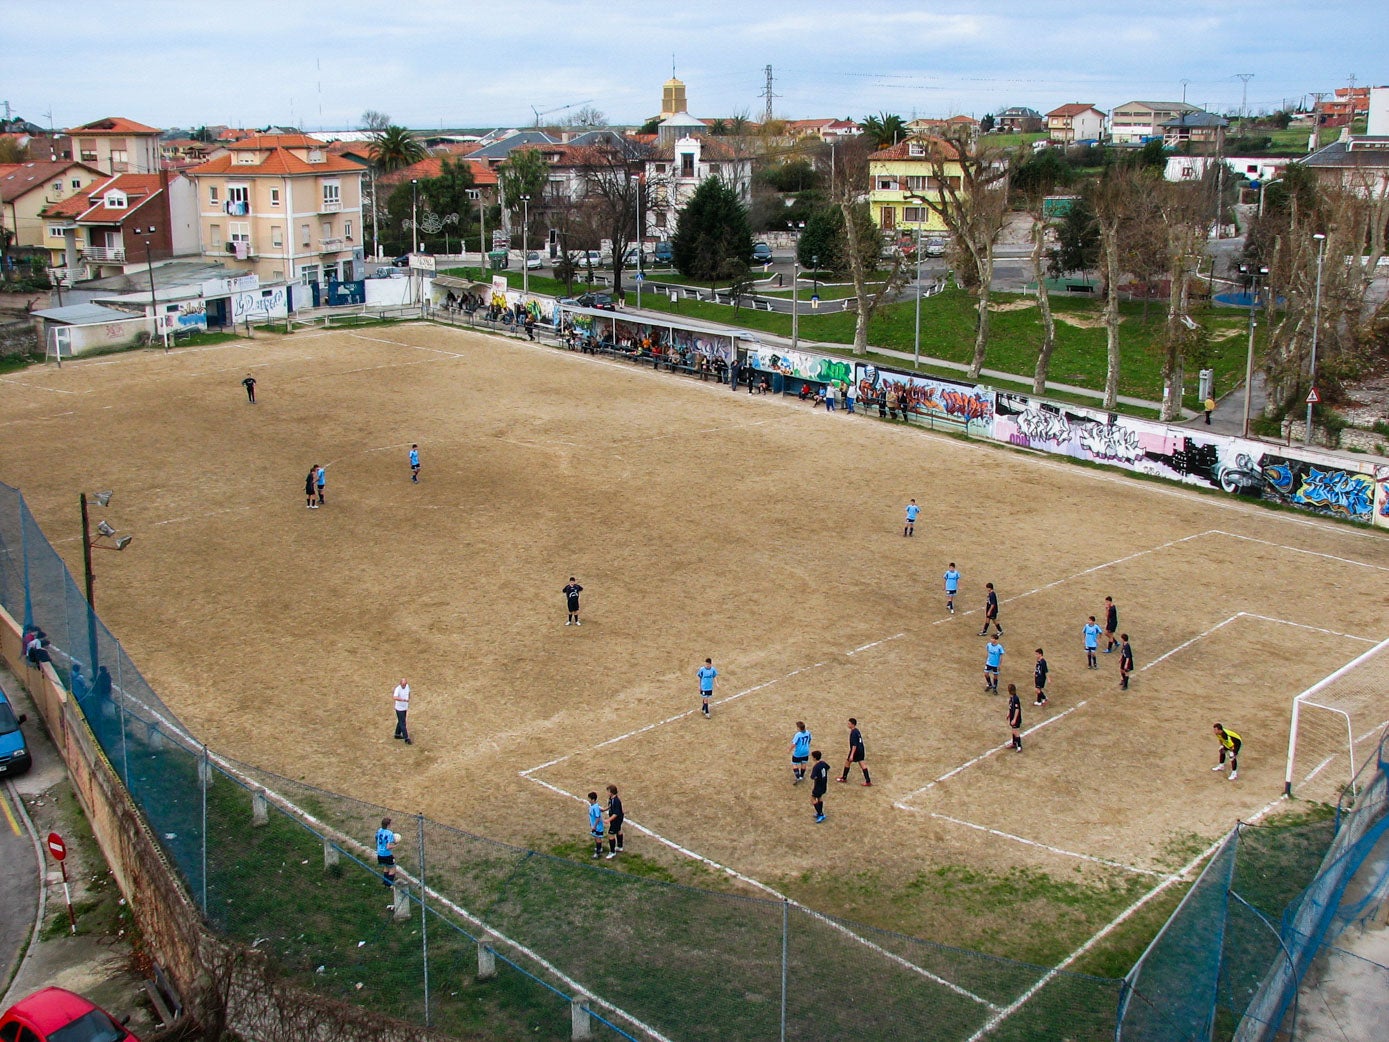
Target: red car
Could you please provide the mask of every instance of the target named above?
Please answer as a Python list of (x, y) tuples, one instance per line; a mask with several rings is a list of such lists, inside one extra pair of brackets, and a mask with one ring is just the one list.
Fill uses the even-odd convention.
[(104, 1010), (78, 995), (58, 987), (48, 987), (31, 995), (12, 1006), (0, 1017), (0, 1039), (4, 1042), (139, 1042), (138, 1038)]

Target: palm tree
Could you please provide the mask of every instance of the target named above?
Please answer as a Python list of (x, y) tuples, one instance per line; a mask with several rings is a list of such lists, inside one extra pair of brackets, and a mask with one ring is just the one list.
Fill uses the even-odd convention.
[(371, 194), (373, 253), (377, 252), (378, 235), (377, 176), (413, 165), (427, 157), (428, 152), (424, 145), (404, 126), (389, 124), (376, 131), (371, 138), (369, 153), (372, 163), (369, 169)]
[(906, 136), (906, 125), (901, 116), (884, 112), (873, 116), (866, 117), (862, 122), (863, 134), (880, 149), (888, 147), (896, 143)]
[(409, 166), (426, 158), (428, 154), (427, 149), (407, 128), (397, 125), (389, 125), (374, 134), (371, 140), (369, 153), (377, 173), (384, 174)]

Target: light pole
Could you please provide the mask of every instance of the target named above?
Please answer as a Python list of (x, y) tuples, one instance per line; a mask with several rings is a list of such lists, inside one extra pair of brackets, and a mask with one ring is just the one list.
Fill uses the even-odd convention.
[(918, 221), (916, 231), (915, 318), (914, 341), (914, 368), (919, 368), (920, 354), (921, 293), (921, 260), (922, 254), (921, 225)]
[[(159, 329), (159, 317), (152, 264), (151, 241), (146, 239), (144, 243), (146, 252), (147, 268), (151, 298), (151, 311), (154, 331), (157, 333)], [(169, 348), (167, 333), (164, 338), (166, 354)]]
[(798, 282), (800, 269), (798, 260), (793, 260), (792, 307), (791, 311), (792, 321), (792, 351), (796, 350), (798, 346)]
[(1270, 185), (1283, 182), (1283, 178), (1275, 178), (1270, 180), (1260, 182), (1259, 195), (1257, 211), (1257, 217), (1261, 218), (1264, 214), (1265, 202), (1265, 194), (1266, 190)]
[(1242, 436), (1249, 438), (1252, 388), (1253, 363), (1256, 326), (1256, 309), (1258, 298), (1258, 286), (1260, 277), (1268, 275), (1268, 268), (1241, 265), (1239, 270), (1251, 279), (1248, 329), (1248, 340)]
[(523, 298), (528, 296), (528, 206), (530, 199), (530, 194), (523, 194), (519, 197), (523, 203), (523, 228), (521, 256), (523, 280)]
[[(97, 542), (91, 537), (87, 494), (83, 492), (79, 494), (82, 531), (84, 573), (88, 620), (89, 663), (93, 677), (96, 672), (98, 655), (96, 621), (94, 606), (94, 575), (91, 552), (94, 547), (122, 551), (131, 541), (131, 536), (119, 536), (114, 529), (103, 520), (98, 523), (98, 539), (109, 538), (114, 541), (109, 544)], [(112, 491), (104, 491), (93, 494), (98, 506), (105, 507), (112, 499)]]
[[(481, 190), (477, 189), (467, 189), (466, 193), (469, 198), (477, 201), (479, 206), (480, 240), (479, 267), (485, 271), (486, 265), (485, 256), (486, 252), (485, 245), (485, 207)], [(466, 255), (466, 245), (464, 251)]]
[(419, 252), (418, 234), (417, 211), (418, 179), (411, 178), (412, 192), (412, 209), (411, 224), (412, 244), (411, 253)]
[(1310, 445), (1312, 437), (1312, 424), (1314, 403), (1312, 399), (1316, 396), (1316, 368), (1323, 266), (1326, 238), (1324, 233), (1316, 233), (1313, 238), (1318, 241), (1317, 268), (1310, 364), (1309, 373), (1310, 388), (1308, 398), (1304, 445)]

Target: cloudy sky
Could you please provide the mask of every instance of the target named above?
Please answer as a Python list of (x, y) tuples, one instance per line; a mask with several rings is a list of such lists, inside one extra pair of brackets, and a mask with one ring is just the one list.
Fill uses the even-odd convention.
[(245, 0), (211, 3), (200, 0), (86, 0), (62, 13), (46, 0), (0, 0), (0, 100), (35, 123), (65, 127), (116, 114), (157, 126), (290, 124), (309, 130), (354, 128), (369, 108), (416, 128), (532, 124), (536, 110), (555, 120), (584, 103), (616, 122), (637, 123), (658, 112), (661, 86), (675, 66), (696, 116), (764, 113), (765, 65), (773, 66), (774, 113), (791, 118), (895, 112), (907, 117), (986, 113), (1015, 103), (1045, 110), (1075, 100), (1108, 109), (1127, 100), (1180, 98), (1224, 111), (1239, 110), (1246, 72), (1249, 110), (1269, 110), (1339, 86), (1389, 83), (1389, 20), (1382, 0), (1331, 0), (1322, 4), (1177, 0), (1162, 3), (938, 0), (774, 0), (760, 4), (722, 0), (505, 0), (494, 4), (469, 0)]

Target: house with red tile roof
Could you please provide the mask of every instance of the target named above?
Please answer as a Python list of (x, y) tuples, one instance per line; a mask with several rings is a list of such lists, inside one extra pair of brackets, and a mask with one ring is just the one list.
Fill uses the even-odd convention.
[(196, 184), (200, 250), (205, 257), (219, 259), (240, 274), (257, 273), (263, 282), (317, 282), (358, 277), (363, 259), (362, 186), (365, 170), (358, 162), (330, 152), (323, 142), (299, 133), (254, 135), (227, 145), (224, 153), (186, 171)]
[(66, 130), (73, 143), (74, 158), (97, 168), (106, 174), (135, 173), (155, 173), (160, 167), (160, 130), (123, 117), (108, 117)]
[(87, 164), (65, 160), (53, 161), (32, 161), (0, 167), (0, 239), (9, 239), (7, 249), (24, 248), (46, 248), (49, 244), (46, 224), (41, 214), (45, 207), (62, 201), (102, 177), (102, 172)]
[(1093, 105), (1086, 103), (1072, 103), (1057, 107), (1046, 114), (1046, 127), (1050, 141), (1056, 144), (1069, 145), (1081, 142), (1101, 140), (1105, 125), (1105, 114)]
[(869, 207), (875, 223), (884, 233), (942, 235), (947, 231), (944, 221), (928, 205), (927, 200), (939, 203), (945, 198), (942, 178), (949, 180), (957, 190), (963, 182), (957, 145), (936, 136), (915, 135), (894, 145), (878, 150), (869, 156)]
[(64, 285), (124, 273), (132, 267), (176, 256), (192, 256), (198, 253), (196, 190), (191, 180), (180, 173), (164, 170), (155, 174), (123, 174), (94, 181), (82, 190), (44, 208), (42, 215), (48, 230), (47, 242), (53, 273)]

